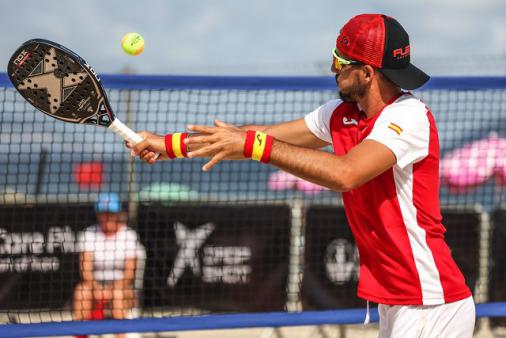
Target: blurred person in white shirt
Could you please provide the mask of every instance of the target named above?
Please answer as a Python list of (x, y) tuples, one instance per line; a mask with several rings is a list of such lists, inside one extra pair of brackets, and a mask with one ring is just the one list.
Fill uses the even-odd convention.
[(103, 319), (104, 315), (104, 310), (108, 308), (113, 319), (126, 319), (129, 315), (129, 311), (137, 304), (134, 289), (135, 275), (137, 260), (137, 253), (140, 248), (137, 233), (126, 225), (126, 214), (123, 210), (120, 198), (117, 193), (100, 193), (95, 205), (95, 209), (98, 224), (89, 226), (80, 236), (78, 243), (80, 254), (79, 260), (80, 264), (81, 282), (76, 285), (74, 294), (73, 313), (75, 320)]

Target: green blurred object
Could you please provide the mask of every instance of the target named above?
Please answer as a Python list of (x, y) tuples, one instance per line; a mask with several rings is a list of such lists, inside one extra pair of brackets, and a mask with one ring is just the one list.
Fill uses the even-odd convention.
[(190, 201), (196, 201), (199, 197), (199, 192), (192, 190), (187, 186), (174, 183), (154, 183), (142, 189), (139, 193), (139, 202), (159, 202), (163, 204), (170, 204), (171, 202)]

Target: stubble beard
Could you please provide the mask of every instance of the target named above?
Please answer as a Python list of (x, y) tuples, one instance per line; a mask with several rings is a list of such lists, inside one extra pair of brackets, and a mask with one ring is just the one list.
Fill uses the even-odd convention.
[[(357, 103), (358, 99), (359, 99), (365, 96), (366, 90), (366, 86), (362, 83), (360, 81), (358, 77), (358, 76), (353, 80), (355, 80), (353, 84), (343, 92), (338, 85), (339, 91), (339, 96), (343, 102), (352, 103)], [(336, 76), (336, 83), (338, 83), (337, 78)]]

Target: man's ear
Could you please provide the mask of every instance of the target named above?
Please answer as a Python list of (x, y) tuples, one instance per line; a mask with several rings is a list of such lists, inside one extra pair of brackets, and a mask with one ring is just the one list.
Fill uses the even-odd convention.
[(373, 66), (368, 65), (364, 65), (363, 69), (364, 71), (365, 78), (368, 80), (370, 80), (376, 75), (376, 71)]

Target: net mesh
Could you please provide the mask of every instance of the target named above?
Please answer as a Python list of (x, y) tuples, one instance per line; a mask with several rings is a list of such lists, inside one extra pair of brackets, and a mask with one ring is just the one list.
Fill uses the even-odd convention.
[[(106, 129), (63, 123), (39, 113), (9, 86), (4, 84), (0, 91), (0, 321), (25, 323), (50, 322), (84, 319), (183, 316), (207, 313), (246, 313), (270, 311), (293, 311), (364, 307), (366, 303), (354, 297), (358, 275), (358, 256), (338, 194), (278, 171), (273, 167), (250, 161), (223, 162), (208, 173), (202, 173), (203, 159), (168, 161), (151, 166), (132, 159), (120, 140)], [(459, 78), (453, 84), (416, 92), (432, 110), (439, 128), (442, 158), (447, 160), (448, 174), (442, 164), (441, 198), (448, 242), (478, 302), (505, 300), (504, 250), (497, 238), (503, 235), (503, 184), (506, 179), (506, 87), (504, 79), (493, 79), (472, 90), (458, 89)], [(293, 90), (243, 89), (240, 83), (234, 89), (233, 78), (229, 88), (172, 88), (166, 84), (157, 89), (115, 84), (107, 90), (112, 107), (123, 122), (135, 130), (147, 130), (161, 134), (185, 130), (186, 124), (211, 124), (217, 118), (233, 124), (271, 124), (300, 118), (337, 94), (331, 86)], [(129, 230), (114, 240), (100, 237), (93, 205), (101, 191), (119, 193)], [(120, 277), (96, 277), (100, 265)], [(93, 252), (95, 261), (86, 265), (83, 252)], [(456, 177), (451, 163), (459, 163), (463, 177)], [(135, 263), (131, 271), (124, 265), (128, 258)], [(121, 292), (120, 302), (114, 292)]]

